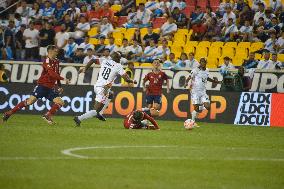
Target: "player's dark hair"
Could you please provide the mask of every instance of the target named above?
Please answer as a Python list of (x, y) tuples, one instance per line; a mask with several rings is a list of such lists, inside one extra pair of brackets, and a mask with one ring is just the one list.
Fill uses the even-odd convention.
[(143, 113), (140, 111), (135, 111), (133, 114), (134, 121), (135, 120), (137, 121), (142, 120), (143, 116)]
[(48, 46), (47, 47), (47, 51), (53, 50), (57, 48), (56, 47), (55, 45), (50, 45)]

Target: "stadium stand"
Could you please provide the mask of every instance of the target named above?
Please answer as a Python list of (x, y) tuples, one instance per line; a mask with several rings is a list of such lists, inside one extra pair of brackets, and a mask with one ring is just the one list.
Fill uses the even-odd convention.
[[(109, 19), (110, 23), (114, 28), (106, 38), (104, 42), (105, 46), (109, 44), (108, 37), (113, 37), (118, 51), (124, 38), (128, 40), (130, 46), (133, 42), (135, 30), (140, 30), (140, 34), (136, 36), (143, 50), (145, 49), (148, 43), (142, 39), (148, 32), (147, 27), (151, 26), (154, 28), (153, 32), (159, 34), (160, 38), (157, 41), (157, 47), (161, 44), (163, 39), (166, 39), (171, 50), (175, 55), (175, 60), (179, 59), (181, 53), (188, 53), (193, 52), (197, 60), (203, 57), (208, 57), (208, 68), (215, 68), (223, 63), (223, 57), (230, 57), (235, 66), (241, 66), (244, 60), (248, 58), (249, 53), (256, 52), (256, 59), (262, 60), (262, 50), (267, 50), (273, 53), (278, 53), (278, 59), (283, 62), (284, 44), (284, 11), (283, 1), (273, 1), (273, 7), (269, 0), (261, 1), (256, 5), (251, 1), (239, 0), (235, 2), (231, 1), (220, 2), (219, 0), (188, 0), (154, 1), (145, 9), (151, 9), (152, 13), (149, 24), (141, 24), (138, 13), (139, 5), (147, 3), (147, 0), (125, 1), (121, 0), (97, 1), (64, 1), (66, 0), (52, 1), (30, 0), (26, 2), (23, 0), (1, 13), (0, 46), (1, 51), (0, 55), (0, 59), (5, 59), (26, 60), (26, 56), (19, 56), (19, 48), (24, 49), (29, 44), (29, 40), (33, 40), (35, 48), (39, 49), (41, 43), (49, 33), (43, 23), (48, 22), (53, 23), (53, 30), (57, 33), (61, 32), (66, 28), (64, 32), (68, 32), (68, 38), (74, 38), (76, 43), (79, 45), (83, 42), (84, 36), (90, 36), (89, 43), (95, 46), (99, 44), (100, 33), (109, 28), (103, 28), (101, 21), (104, 18)], [(160, 30), (163, 24), (167, 22), (167, 18), (172, 16), (174, 8), (180, 9), (187, 17), (187, 25), (179, 28), (170, 35), (164, 36), (160, 35)], [(209, 32), (210, 24), (215, 18), (218, 21), (216, 25), (222, 29), (215, 35), (206, 35), (198, 32), (204, 30)], [(29, 39), (28, 29), (31, 22), (35, 23), (35, 33), (39, 33), (32, 39)], [(230, 32), (230, 26), (226, 27), (227, 19), (233, 18), (233, 24), (238, 28), (234, 35)], [(240, 28), (245, 26), (241, 19), (249, 21), (250, 25), (242, 31)], [(85, 24), (80, 24), (80, 17), (86, 17), (89, 21)], [(194, 13), (198, 5), (203, 12), (196, 14)], [(91, 26), (88, 32), (84, 33), (86, 24)], [(270, 37), (274, 33), (277, 35), (275, 40)], [(131, 28), (126, 27), (126, 23), (131, 23)], [(25, 41), (19, 39), (20, 36), (24, 36)], [(143, 14), (139, 16), (143, 20), (145, 16)], [(264, 6), (264, 13), (259, 7)], [(247, 10), (246, 8), (247, 4), (251, 7)], [(66, 61), (62, 56), (62, 62)], [(264, 23), (260, 22), (263, 17)], [(21, 27), (26, 28), (21, 31)], [(15, 40), (15, 44), (10, 42)], [(191, 22), (194, 18), (194, 24)], [(229, 11), (228, 6), (231, 7)]]

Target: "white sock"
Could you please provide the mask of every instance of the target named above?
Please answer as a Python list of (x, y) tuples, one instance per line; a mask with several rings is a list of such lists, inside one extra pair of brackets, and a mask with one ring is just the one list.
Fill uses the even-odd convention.
[(89, 110), (91, 111), (87, 112), (84, 114), (80, 116), (78, 116), (78, 118), (80, 121), (91, 118), (97, 115), (97, 114), (96, 110)]
[(111, 100), (112, 99), (107, 99), (106, 103), (105, 103), (103, 108), (102, 109), (99, 113), (101, 114), (99, 115), (103, 115), (103, 114), (105, 110), (108, 106)]
[(192, 111), (192, 120), (195, 122), (196, 117), (198, 116), (198, 111), (197, 113), (194, 109), (194, 111)]
[(147, 107), (142, 108), (142, 111), (147, 111), (151, 110)]

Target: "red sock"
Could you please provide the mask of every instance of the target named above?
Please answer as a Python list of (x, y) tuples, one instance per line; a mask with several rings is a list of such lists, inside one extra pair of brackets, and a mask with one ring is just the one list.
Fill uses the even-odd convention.
[(58, 109), (62, 108), (60, 107), (62, 106), (56, 103), (54, 103), (50, 110), (46, 113), (46, 115), (51, 116), (58, 111)]
[(27, 106), (26, 101), (23, 101), (18, 104), (11, 110), (9, 112), (12, 114), (16, 113), (18, 110), (22, 109), (22, 108)]

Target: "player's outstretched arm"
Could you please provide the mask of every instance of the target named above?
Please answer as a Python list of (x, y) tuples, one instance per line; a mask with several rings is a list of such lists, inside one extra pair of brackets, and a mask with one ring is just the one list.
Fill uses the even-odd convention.
[(136, 84), (138, 83), (134, 80), (130, 79), (129, 75), (126, 73), (121, 76), (126, 82)]
[(212, 79), (208, 77), (207, 80), (207, 81), (217, 84), (221, 84), (222, 82), (223, 81), (218, 81), (218, 79), (216, 78)]
[(147, 114), (145, 112), (144, 118), (151, 122), (154, 126), (155, 130), (159, 130), (160, 129), (157, 123), (154, 119), (155, 118), (153, 118)]
[(99, 60), (93, 59), (91, 59), (86, 65), (86, 66), (82, 68), (78, 71), (80, 75), (80, 73), (85, 73), (86, 69), (87, 71), (95, 62), (97, 65), (98, 61)]

